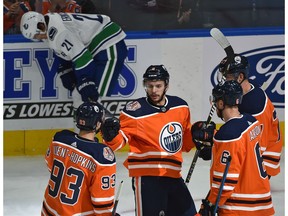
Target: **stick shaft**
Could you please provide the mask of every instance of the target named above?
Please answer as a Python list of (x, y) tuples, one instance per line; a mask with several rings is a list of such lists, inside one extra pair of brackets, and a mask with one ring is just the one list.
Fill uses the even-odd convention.
[(120, 195), (122, 188), (123, 184), (123, 180), (122, 180), (119, 185), (119, 187), (116, 195), (115, 200), (114, 206), (112, 212), (112, 216), (114, 216), (116, 212), (117, 207), (119, 202)]
[(223, 175), (219, 189), (219, 190), (216, 201), (214, 210), (213, 215), (214, 216), (215, 216), (217, 211), (220, 200), (224, 186), (224, 182), (225, 183), (228, 172), (230, 166), (231, 160), (232, 159), (230, 155), (227, 159), (227, 161)]

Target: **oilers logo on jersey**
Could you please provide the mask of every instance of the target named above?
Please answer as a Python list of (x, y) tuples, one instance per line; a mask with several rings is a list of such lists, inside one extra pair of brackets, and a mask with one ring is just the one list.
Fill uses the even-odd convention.
[(179, 151), (182, 147), (182, 142), (183, 138), (182, 127), (180, 123), (174, 122), (170, 123), (166, 124), (161, 131), (159, 139), (159, 142), (162, 148), (166, 151), (170, 153), (175, 153)]

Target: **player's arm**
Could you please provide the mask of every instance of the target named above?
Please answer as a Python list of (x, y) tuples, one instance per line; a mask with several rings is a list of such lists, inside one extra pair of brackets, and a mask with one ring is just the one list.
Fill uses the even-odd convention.
[[(104, 139), (106, 144), (114, 150), (112, 151), (116, 151), (122, 148), (128, 143), (130, 139), (132, 134), (136, 133), (137, 128), (137, 124), (135, 119), (132, 118), (124, 112), (122, 111), (119, 118), (120, 122), (120, 129), (116, 136), (111, 139), (108, 139), (111, 141), (106, 141), (104, 137)], [(103, 134), (103, 130), (102, 128), (102, 132)]]
[(99, 96), (98, 89), (95, 82), (93, 78), (93, 74), (95, 73), (96, 64), (90, 52), (78, 38), (67, 29), (60, 33), (57, 37), (58, 43), (57, 47), (61, 47), (61, 54), (63, 58), (68, 59), (72, 62), (74, 73), (76, 80), (76, 86), (78, 90), (81, 95), (83, 101), (97, 101)]
[[(92, 180), (89, 190), (91, 195), (91, 199), (94, 209), (94, 214), (101, 216), (111, 216), (112, 211), (114, 206), (115, 191), (116, 181), (116, 167), (115, 156), (111, 149), (107, 153), (106, 148), (103, 153), (104, 157), (107, 157), (106, 161), (100, 161), (97, 163), (97, 167)], [(108, 148), (110, 147), (105, 147)]]
[(53, 141), (52, 141), (47, 150), (45, 156), (45, 160), (47, 167), (49, 171), (50, 172), (51, 172), (53, 164), (53, 157), (54, 159), (53, 154)]
[(191, 120), (189, 108), (187, 108), (187, 115), (186, 119), (183, 120), (183, 144), (182, 151), (185, 152), (189, 152), (195, 145), (193, 141), (192, 140), (191, 132), (190, 131), (192, 126), (191, 124)]
[(272, 116), (270, 116), (270, 127), (267, 131), (269, 134), (268, 139), (268, 144), (266, 149), (263, 153), (263, 158), (267, 173), (269, 176), (273, 176), (277, 175), (280, 171), (280, 160), (283, 143), (283, 141), (282, 137), (280, 133), (279, 119), (278, 119), (276, 111), (271, 103), (271, 109), (273, 109)]

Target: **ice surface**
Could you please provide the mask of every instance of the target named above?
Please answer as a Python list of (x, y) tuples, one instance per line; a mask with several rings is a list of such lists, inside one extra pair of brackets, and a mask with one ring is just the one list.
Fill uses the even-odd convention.
[[(39, 216), (41, 210), (43, 195), (48, 182), (49, 174), (44, 161), (44, 156), (22, 156), (20, 157), (4, 157), (3, 164), (4, 162), (4, 187), (3, 185), (4, 195), (3, 199), (4, 201), (4, 216)], [(131, 184), (131, 180), (128, 176), (128, 172), (122, 163), (126, 158), (128, 152), (116, 152), (117, 162), (117, 172), (118, 184), (122, 179), (124, 182), (117, 210), (122, 216), (134, 216), (134, 198)], [(209, 170), (210, 162), (203, 161), (202, 159), (198, 159), (197, 163), (188, 187), (195, 201), (197, 210), (200, 206), (201, 199), (205, 197), (209, 189)], [(284, 195), (285, 186), (284, 188), (284, 163), (285, 159), (283, 150), (281, 162), (281, 172), (278, 176), (270, 178), (273, 203), (276, 211), (275, 216), (284, 216)], [(184, 160), (182, 174), (184, 179), (185, 179), (195, 151), (193, 151), (184, 155)]]

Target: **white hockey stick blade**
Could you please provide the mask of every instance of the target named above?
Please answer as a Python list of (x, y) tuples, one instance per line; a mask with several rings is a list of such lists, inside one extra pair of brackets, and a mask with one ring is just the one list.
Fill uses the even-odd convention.
[(214, 38), (223, 49), (227, 48), (228, 46), (232, 46), (231, 45), (227, 39), (221, 31), (217, 28), (212, 28), (210, 31), (210, 35)]
[(233, 60), (234, 56), (234, 51), (229, 41), (228, 40), (221, 31), (217, 28), (213, 28), (210, 30), (210, 34), (218, 43), (224, 50), (227, 56), (229, 61), (231, 62)]

